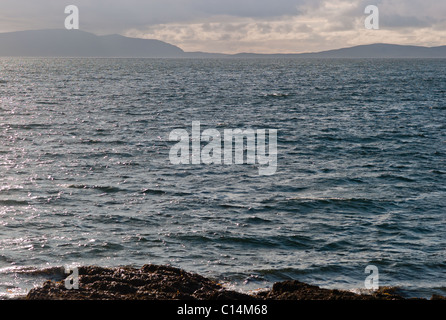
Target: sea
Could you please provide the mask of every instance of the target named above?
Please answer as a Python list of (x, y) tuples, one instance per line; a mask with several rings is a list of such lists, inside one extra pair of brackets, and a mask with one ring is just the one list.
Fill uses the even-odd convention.
[[(63, 266), (142, 266), (146, 264), (170, 265), (214, 279), (231, 289), (248, 292), (270, 288), (277, 281), (298, 280), (323, 287), (363, 292), (371, 275), (382, 286), (398, 287), (404, 296), (429, 298), (434, 294), (446, 294), (446, 59), (308, 59), (266, 58), (188, 59), (0, 58), (0, 299), (18, 298), (48, 279), (64, 279)], [(201, 130), (212, 129), (222, 132), (226, 129), (277, 129), (277, 169), (273, 175), (259, 175), (258, 164), (172, 164), (168, 154), (176, 142), (169, 137), (174, 129), (191, 131), (193, 121), (200, 122)], [(370, 274), (370, 265), (379, 273)]]

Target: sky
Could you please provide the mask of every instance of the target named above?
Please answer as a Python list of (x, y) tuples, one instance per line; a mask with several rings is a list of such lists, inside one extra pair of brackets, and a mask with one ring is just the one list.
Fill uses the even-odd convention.
[[(109, 34), (119, 34), (132, 37), (161, 40), (178, 46), (186, 51), (196, 51), (230, 53), (248, 52), (265, 53), (292, 53), (313, 52), (372, 43), (389, 43), (411, 45), (436, 46), (446, 45), (446, 1), (442, 0), (261, 0), (62, 0), (0, 0), (0, 32), (42, 29), (64, 28), (65, 14), (65, 6), (75, 5), (79, 8), (80, 30), (102, 35)], [(365, 28), (364, 22), (368, 15), (364, 11), (368, 5), (376, 5), (379, 10), (379, 30), (369, 30)]]

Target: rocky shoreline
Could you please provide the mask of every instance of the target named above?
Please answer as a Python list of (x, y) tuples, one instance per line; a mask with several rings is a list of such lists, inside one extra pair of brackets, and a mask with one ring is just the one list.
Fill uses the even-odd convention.
[[(370, 295), (353, 293), (348, 291), (325, 289), (294, 280), (275, 283), (272, 289), (251, 294), (246, 294), (226, 289), (221, 284), (202, 276), (169, 266), (146, 265), (139, 269), (127, 267), (117, 268), (106, 268), (93, 266), (79, 267), (79, 289), (66, 290), (64, 281), (46, 281), (43, 286), (31, 289), (24, 299), (29, 300), (406, 300), (398, 294), (396, 288), (382, 288)], [(445, 297), (434, 295), (430, 300), (445, 300)]]

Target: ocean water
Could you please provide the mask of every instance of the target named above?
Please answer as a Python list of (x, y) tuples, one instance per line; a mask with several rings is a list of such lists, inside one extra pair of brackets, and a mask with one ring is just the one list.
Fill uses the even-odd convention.
[[(206, 60), (132, 59), (24, 59), (2, 58), (0, 67), (0, 298), (16, 297), (49, 278), (63, 278), (59, 267), (68, 265), (141, 266), (148, 263), (168, 264), (217, 279), (231, 287), (244, 291), (270, 287), (276, 281), (295, 279), (328, 288), (361, 289), (367, 276), (365, 269), (369, 264), (378, 267), (380, 286), (399, 286), (407, 296), (430, 297), (433, 293), (446, 294), (446, 60), (364, 60), (212, 59)], [(203, 129), (278, 129), (278, 163), (276, 175), (260, 176), (255, 165), (171, 165), (168, 151), (176, 143), (169, 141), (169, 132), (179, 128), (191, 131), (192, 121), (200, 121)]]

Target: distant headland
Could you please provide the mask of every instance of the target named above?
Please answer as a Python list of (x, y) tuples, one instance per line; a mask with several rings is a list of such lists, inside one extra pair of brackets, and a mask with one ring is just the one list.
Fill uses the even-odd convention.
[(134, 58), (446, 58), (446, 46), (430, 47), (387, 44), (370, 44), (319, 52), (288, 54), (269, 54), (247, 53), (229, 54), (198, 52), (187, 52), (176, 46), (159, 40), (131, 38), (120, 35), (111, 35), (99, 36), (88, 32), (77, 30), (53, 29), (49, 30), (35, 30), (0, 33), (0, 57), (111, 57)]

